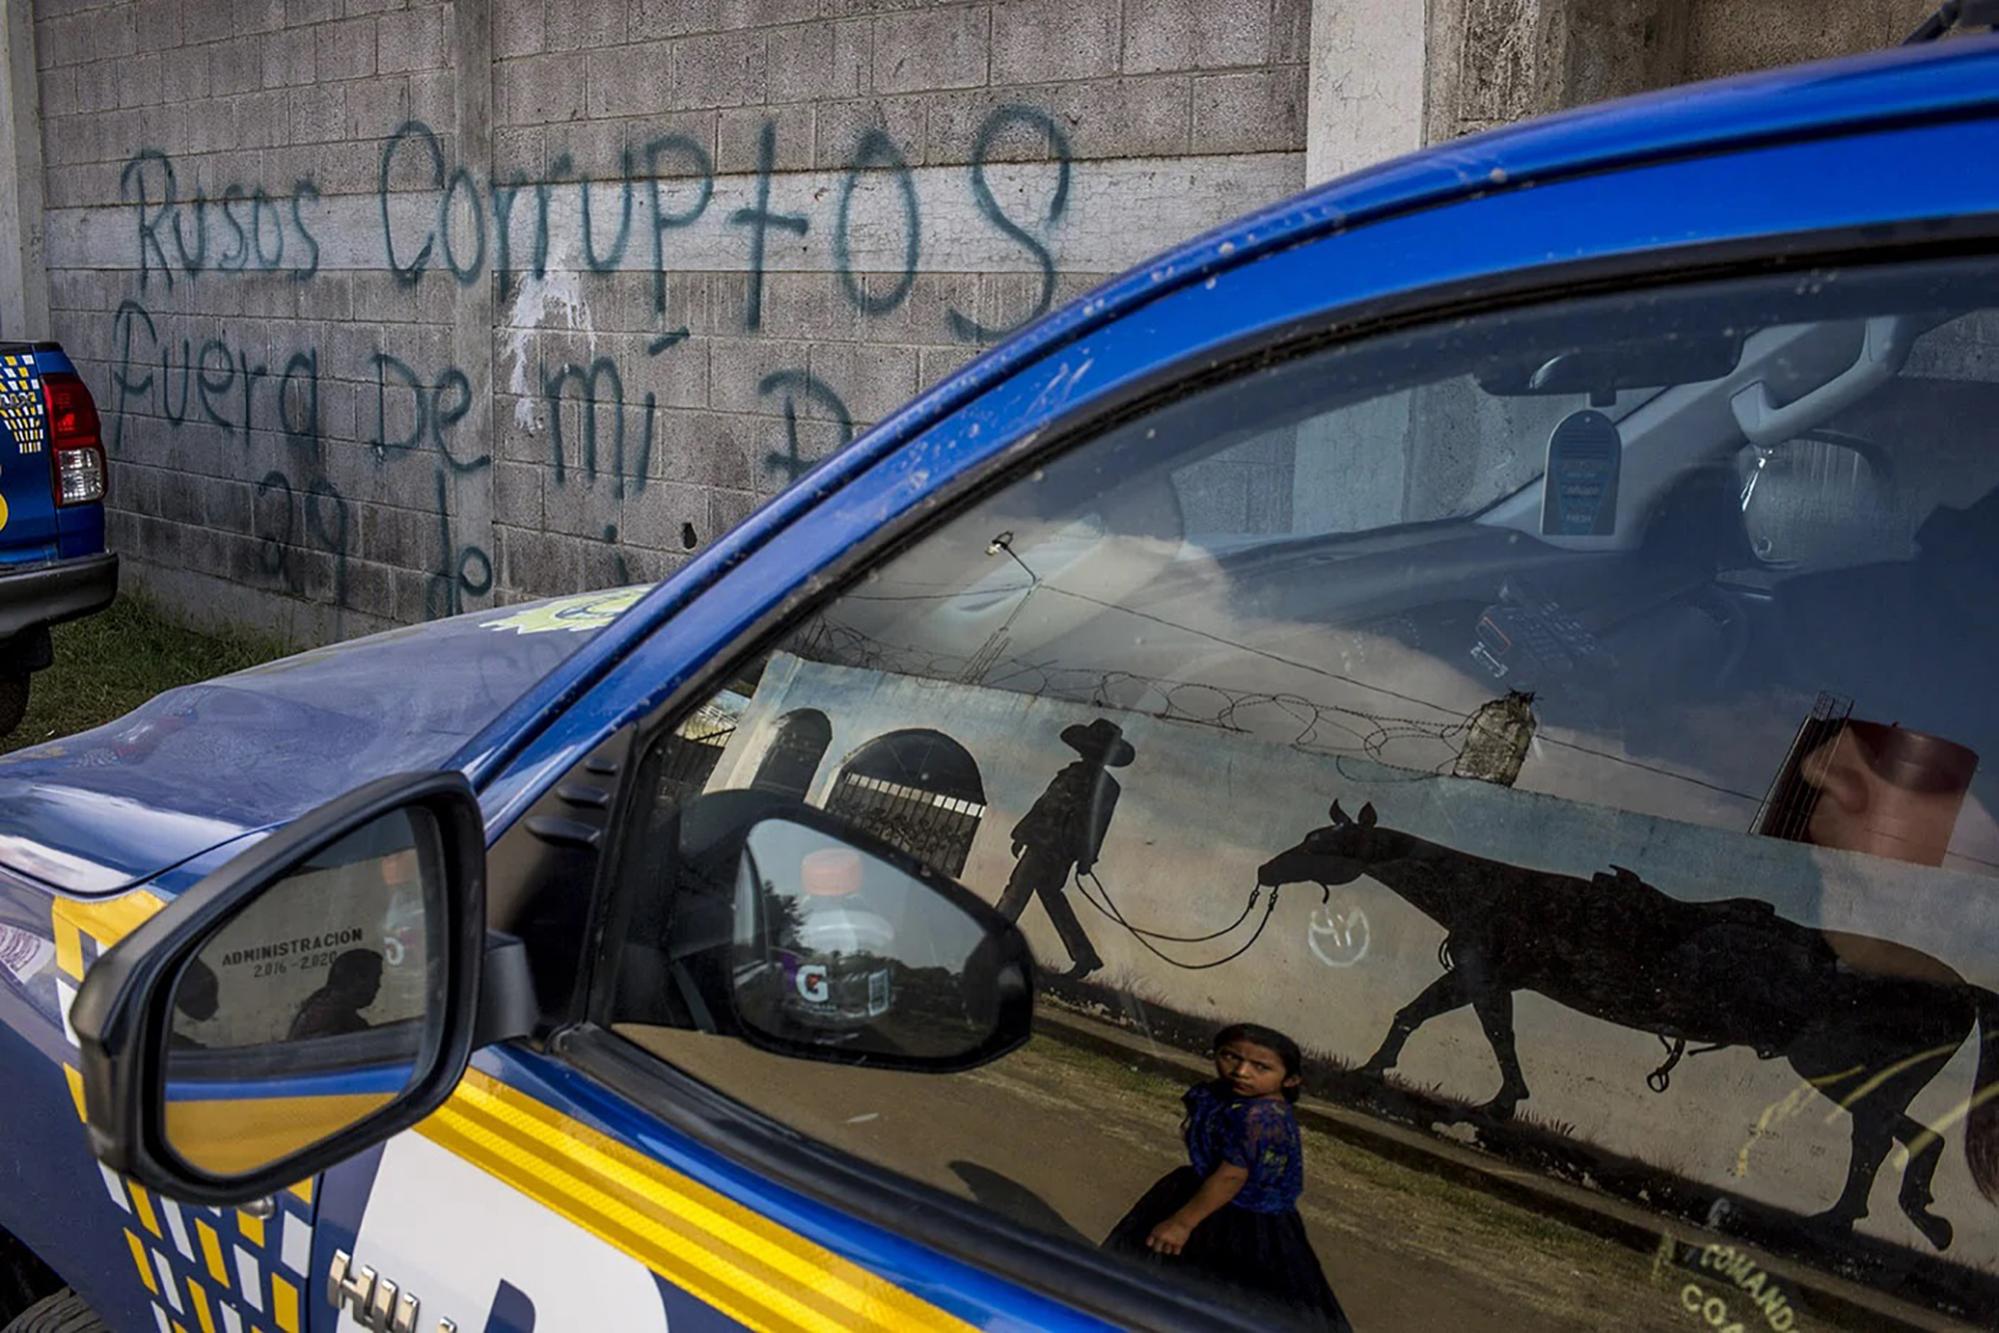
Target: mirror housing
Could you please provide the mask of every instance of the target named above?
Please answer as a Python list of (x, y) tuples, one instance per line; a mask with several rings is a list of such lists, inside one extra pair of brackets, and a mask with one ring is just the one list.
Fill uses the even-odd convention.
[[(105, 1164), (172, 1198), (229, 1205), (274, 1193), (418, 1121), (447, 1099), (469, 1060), (479, 1021), (485, 950), (484, 823), (476, 798), (461, 773), (445, 771), (393, 776), (367, 784), (279, 829), (193, 886), (98, 959), (84, 978), (69, 1015), (80, 1045), (86, 1118), (92, 1150)], [(385, 822), (408, 829), (416, 863), (423, 900), (422, 984), (402, 1035), (418, 1035), (398, 1087), (354, 1097), (341, 1083), (356, 1068), (354, 1022), (303, 1033), (306, 1010), (339, 1018), (340, 1005), (325, 998), (338, 980), (333, 974), (278, 1037), (206, 1046), (183, 1036), (189, 1018), (212, 1019), (215, 982), (205, 965), (189, 970), (198, 953), (250, 916), (293, 876), (321, 872), (325, 853)], [(309, 1126), (315, 1109), (327, 1132), (304, 1143), (283, 1143), (237, 1170), (224, 1170), (214, 1154), (190, 1153), (186, 1128), (179, 1148), (169, 1135), (169, 1063), (199, 1067), (199, 1083), (235, 1089), (244, 1112), (261, 1101), (259, 1131), (286, 1119), (287, 1109), (270, 1098), (296, 1095)], [(519, 1021), (518, 1007), (488, 999), (487, 1037)], [(231, 1102), (209, 1102), (207, 1120), (227, 1130)], [(197, 978), (203, 1013), (190, 1009), (182, 986)], [(318, 1047), (331, 1064), (294, 1058), (305, 1044)], [(350, 1017), (375, 1000), (372, 993), (346, 1001)]]

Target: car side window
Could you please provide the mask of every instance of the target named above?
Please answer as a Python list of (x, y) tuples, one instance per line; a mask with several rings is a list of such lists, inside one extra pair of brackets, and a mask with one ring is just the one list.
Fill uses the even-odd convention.
[[(980, 1210), (1232, 1302), (1316, 1327), (1716, 1322), (1804, 1328), (1824, 1275), (1873, 1275), (1883, 1299), (1943, 1310), (1978, 1302), (1999, 1262), (1998, 929), (1981, 909), (1999, 867), (1992, 662), (1999, 653), (1999, 390), (1992, 357), (1999, 263), (1962, 259), (1721, 280), (1485, 312), (1274, 359), (1119, 418), (983, 492), (763, 644), (650, 742), (614, 928), (608, 1024), (634, 1045), (800, 1133)], [(725, 1037), (684, 969), (689, 940), (729, 928), (684, 875), (718, 805), (814, 809), (963, 885), (1024, 930), (1039, 969), (1034, 1039), (979, 1069), (938, 1076), (781, 1059)], [(1570, 1221), (1581, 1181), (1663, 1237), (1637, 1250)], [(876, 987), (866, 1004), (922, 1006), (923, 993)]]

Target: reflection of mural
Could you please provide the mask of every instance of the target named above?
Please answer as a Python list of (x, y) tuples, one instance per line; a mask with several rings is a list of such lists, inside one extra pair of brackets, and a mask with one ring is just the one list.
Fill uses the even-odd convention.
[(843, 767), (824, 807), (951, 877), (962, 873), (987, 800), (977, 764), (963, 746), (938, 730), (912, 729), (893, 732), (863, 745)]
[[(1370, 799), (1391, 827), (1502, 863), (1619, 883), (1609, 865), (1625, 865), (1660, 892), (1691, 900), (1754, 893), (1774, 915), (1806, 927), (1899, 940), (1979, 986), (1999, 990), (1999, 923), (1989, 910), (1990, 880), (1970, 873), (1744, 833), (1744, 817), (1717, 828), (1496, 783), (1431, 775), (1434, 760), (1394, 767), (1358, 755), (1306, 753), (1262, 728), (1219, 729), (1205, 715), (1159, 718), (1117, 703), (1073, 700), (801, 659), (782, 651), (774, 655), (711, 782), (715, 789), (749, 787), (785, 716), (811, 707), (833, 724), (829, 755), (854, 756), (875, 740), (921, 725), (943, 728), (975, 754), (989, 807), (959, 880), (989, 902), (999, 898), (1017, 866), (1010, 836), (1054, 775), (1048, 747), (1065, 728), (1108, 718), (1146, 762), (1140, 786), (1125, 784), (1097, 860), (1125, 920), (1157, 933), (1151, 939), (1217, 937), (1206, 948), (1166, 945), (1167, 961), (1107, 914), (1101, 926), (1067, 893), (1105, 967), (1064, 996), (1117, 1015), (1152, 1041), (1202, 1050), (1216, 1026), (1246, 1014), (1293, 1033), (1313, 1055), (1315, 1095), (1420, 1130), (1449, 1127), (1518, 1169), (1589, 1181), (1610, 1195), (1699, 1226), (1726, 1211), (1728, 1228), (1807, 1262), (1851, 1264), (1909, 1293), (1912, 1281), (1961, 1309), (1991, 1309), (1987, 1271), (1999, 1271), (1999, 1212), (1986, 1212), (1964, 1154), (1948, 1142), (1935, 1150), (1931, 1208), (1957, 1224), (1951, 1249), (1940, 1257), (1892, 1198), (1909, 1181), (1899, 1144), (1870, 1211), (1849, 1233), (1799, 1227), (1841, 1195), (1853, 1127), (1841, 1103), (1907, 1102), (1906, 1116), (1949, 1136), (1966, 1115), (1982, 1044), (1964, 1041), (1961, 1026), (1860, 1069), (1861, 1054), (1810, 1083), (1748, 1042), (1678, 1063), (1662, 1096), (1641, 1077), (1663, 1061), (1654, 1028), (1619, 1025), (1529, 990), (1515, 996), (1513, 1018), (1530, 1100), (1506, 1123), (1476, 1112), (1500, 1081), (1471, 1004), (1429, 1023), (1403, 1053), (1391, 1083), (1352, 1073), (1380, 1043), (1398, 1008), (1439, 976), (1438, 950), (1450, 930), (1366, 876), (1330, 896), (1288, 888), (1260, 937), (1238, 955), (1273, 895), (1265, 886), (1248, 921), (1235, 922), (1264, 862), (1325, 821), (1329, 787), (1351, 812)], [(1030, 905), (1018, 920), (1036, 955), (1060, 971), (1065, 950), (1048, 916)], [(1366, 956), (1350, 969), (1331, 928), (1339, 917), (1351, 950), (1360, 942), (1356, 911), (1368, 921)], [(840, 781), (841, 765), (823, 763), (807, 799), (823, 804)], [(1745, 973), (1777, 965), (1748, 952), (1733, 961)], [(1566, 752), (1556, 748), (1531, 760), (1554, 768)], [(1781, 720), (1766, 738), (1780, 747), (1788, 736)], [(1174, 964), (1218, 962), (1195, 973)]]
[(1999, 1108), (1992, 1105), (1999, 1069), (1991, 1044), (1999, 999), (1928, 954), (1884, 939), (1801, 927), (1756, 898), (1691, 903), (1668, 896), (1622, 867), (1588, 880), (1479, 857), (1379, 825), (1371, 803), (1351, 819), (1333, 802), (1330, 822), (1259, 868), (1260, 883), (1342, 885), (1366, 875), (1406, 900), (1449, 932), (1439, 955), (1445, 971), (1400, 1011), (1363, 1072), (1379, 1075), (1394, 1067), (1407, 1040), (1423, 1023), (1470, 1004), (1501, 1067), (1502, 1087), (1486, 1109), (1505, 1119), (1529, 1093), (1513, 1043), (1513, 992), (1530, 990), (1594, 1017), (1659, 1036), (1670, 1056), (1651, 1078), (1657, 1091), (1691, 1042), (1753, 1048), (1762, 1059), (1783, 1055), (1803, 1078), (1820, 1084), (1865, 1068), (1873, 1075), (1839, 1102), (1851, 1116), (1852, 1146), (1846, 1187), (1819, 1220), (1844, 1229), (1865, 1215), (1872, 1181), (1894, 1139), (1909, 1153), (1898, 1202), (1911, 1221), (1939, 1250), (1952, 1243), (1952, 1225), (1929, 1209), (1944, 1127), (1927, 1128), (1906, 1114), (1910, 1103), (1979, 1023), (1988, 1035), (1979, 1052), (1976, 1093), (1951, 1118), (1966, 1118), (1966, 1161), (1980, 1193), (1999, 1202)]
[(808, 708), (795, 710), (780, 719), (775, 737), (759, 765), (751, 785), (758, 789), (781, 793), (801, 800), (805, 797), (831, 739), (831, 723), (822, 711)]
[(1078, 877), (1092, 873), (1122, 789), (1106, 768), (1129, 766), (1136, 754), (1116, 724), (1100, 716), (1086, 726), (1078, 724), (1063, 728), (1060, 739), (1082, 757), (1060, 770), (1012, 833), (1012, 850), (1017, 860), (996, 908), (1011, 920), (1018, 920), (1030, 897), (1038, 896), (1072, 961), (1069, 979), (1081, 979), (1104, 965), (1066, 897), (1072, 869)]

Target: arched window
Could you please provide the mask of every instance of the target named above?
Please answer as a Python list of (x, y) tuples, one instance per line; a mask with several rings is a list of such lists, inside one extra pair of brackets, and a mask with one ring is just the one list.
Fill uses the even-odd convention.
[(788, 713), (778, 720), (775, 735), (760, 763), (751, 784), (755, 788), (804, 799), (831, 739), (831, 727), (827, 716), (817, 709), (805, 708)]
[(844, 765), (824, 807), (949, 876), (961, 875), (987, 802), (976, 763), (960, 743), (935, 730), (915, 729), (890, 733), (864, 744)]

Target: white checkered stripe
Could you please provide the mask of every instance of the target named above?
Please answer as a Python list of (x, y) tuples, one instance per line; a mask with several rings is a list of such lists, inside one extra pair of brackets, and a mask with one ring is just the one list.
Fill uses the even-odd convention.
[(40, 453), (46, 445), (46, 428), (40, 376), (33, 355), (21, 353), (0, 353), (0, 422), (12, 436), (21, 454)]
[[(135, 1280), (143, 1287), (159, 1333), (302, 1333), (311, 1315), (307, 1303), (315, 1182), (304, 1182), (274, 1197), (275, 1212), (265, 1219), (234, 1209), (181, 1203), (159, 1196), (99, 1165), (110, 1208), (105, 1222), (129, 1253)], [(65, 1034), (73, 1047), (77, 1041), (68, 1017), (78, 983), (101, 951), (115, 942), (68, 918), (59, 905), (54, 923), (57, 946), (57, 996)], [(80, 1119), (83, 1115), (81, 1074), (73, 1063), (64, 1066)]]

